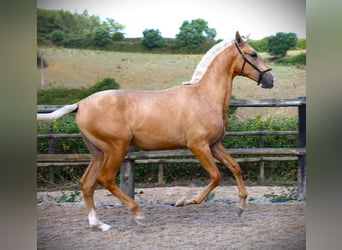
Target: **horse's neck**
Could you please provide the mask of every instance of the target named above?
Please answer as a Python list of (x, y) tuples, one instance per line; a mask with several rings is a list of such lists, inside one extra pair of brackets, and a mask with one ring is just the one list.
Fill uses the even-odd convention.
[(208, 100), (213, 107), (219, 111), (226, 113), (230, 100), (232, 92), (232, 84), (234, 76), (235, 76), (233, 70), (234, 57), (229, 55), (230, 51), (223, 51), (220, 55), (216, 57), (208, 68), (206, 72), (200, 82), (199, 86), (203, 91), (208, 98)]

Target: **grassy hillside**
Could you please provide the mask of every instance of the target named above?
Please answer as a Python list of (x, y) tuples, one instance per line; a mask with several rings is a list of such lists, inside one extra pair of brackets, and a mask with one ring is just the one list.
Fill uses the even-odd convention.
[[(66, 87), (71, 88), (88, 87), (106, 77), (114, 78), (120, 85), (122, 89), (162, 89), (178, 85), (190, 79), (195, 68), (202, 56), (200, 55), (179, 55), (149, 54), (114, 52), (110, 52), (89, 50), (46, 48), (42, 48), (38, 50), (43, 53), (43, 57), (48, 62), (48, 67), (44, 69), (44, 84), (45, 88), (56, 87)], [(268, 90), (262, 89), (254, 82), (246, 78), (238, 77), (234, 80), (233, 95), (237, 98), (293, 98), (306, 95), (306, 71), (305, 67), (270, 65), (273, 69), (273, 73), (275, 76), (275, 88)], [(296, 108), (286, 108), (282, 109), (276, 108), (239, 108), (236, 115), (241, 118), (247, 118), (258, 114), (265, 115), (284, 115), (289, 116), (296, 115)], [(37, 68), (37, 89), (41, 88), (41, 71)]]

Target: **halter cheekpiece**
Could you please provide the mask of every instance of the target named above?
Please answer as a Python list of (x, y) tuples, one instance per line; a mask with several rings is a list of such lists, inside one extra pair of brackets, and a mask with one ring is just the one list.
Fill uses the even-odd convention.
[(235, 45), (240, 54), (244, 60), (242, 67), (240, 71), (239, 75), (242, 75), (243, 73), (246, 62), (256, 70), (259, 72), (259, 78), (257, 84), (258, 86), (261, 83), (263, 75), (267, 72), (272, 70), (272, 68), (269, 68), (263, 71), (261, 70), (249, 61), (240, 49), (237, 43), (235, 41), (234, 43)]

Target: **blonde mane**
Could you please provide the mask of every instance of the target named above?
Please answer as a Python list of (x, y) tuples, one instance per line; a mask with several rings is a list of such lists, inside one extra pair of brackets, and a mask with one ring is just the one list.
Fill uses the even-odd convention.
[(211, 48), (202, 58), (196, 67), (192, 77), (190, 81), (185, 82), (181, 83), (184, 85), (191, 84), (195, 84), (200, 80), (201, 80), (206, 71), (208, 67), (217, 55), (219, 54), (232, 43), (227, 41), (222, 41)]

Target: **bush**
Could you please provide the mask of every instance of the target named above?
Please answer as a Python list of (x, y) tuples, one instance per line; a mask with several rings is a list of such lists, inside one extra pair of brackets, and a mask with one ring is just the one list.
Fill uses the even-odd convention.
[(60, 30), (56, 30), (52, 31), (49, 35), (49, 39), (56, 45), (62, 45), (63, 43), (63, 39), (64, 41), (65, 36), (64, 32)]
[[(261, 125), (266, 131), (291, 130), (297, 130), (297, 124), (298, 120), (296, 117), (284, 118), (275, 117), (271, 117), (264, 121), (261, 120), (260, 116), (257, 116), (256, 118), (248, 120), (237, 120), (233, 115), (229, 120), (228, 131), (255, 131), (259, 130)], [(224, 138), (222, 142), (225, 147), (230, 148), (247, 148), (259, 147), (259, 136), (257, 135), (255, 136), (228, 136)], [(264, 136), (265, 147), (295, 147), (297, 143), (297, 138), (295, 135), (283, 136), (270, 135), (268, 136)]]
[(268, 39), (267, 49), (271, 56), (272, 55), (277, 56), (284, 57), (289, 49), (293, 48), (297, 45), (297, 41), (298, 39), (296, 34), (294, 33), (287, 33), (279, 32), (274, 36), (270, 36)]
[(120, 85), (112, 78), (107, 77), (96, 83), (92, 86), (86, 90), (85, 90), (83, 94), (84, 96), (85, 97), (93, 93), (105, 90), (115, 89), (119, 89), (120, 87)]
[(120, 32), (115, 32), (112, 36), (112, 40), (115, 41), (122, 41), (124, 38), (124, 34)]
[(143, 46), (150, 50), (154, 48), (163, 47), (165, 44), (165, 40), (163, 39), (159, 30), (149, 29), (145, 29), (143, 33), (143, 37), (141, 42)]
[(285, 65), (306, 65), (306, 53), (302, 53), (300, 54), (292, 57), (286, 58), (280, 58), (276, 60), (277, 65), (278, 64)]
[(39, 90), (37, 94), (37, 104), (53, 105), (62, 104), (67, 104), (74, 103), (96, 92), (104, 90), (113, 89), (119, 89), (120, 85), (112, 78), (107, 77), (94, 84), (94, 85), (88, 88), (77, 89), (59, 88), (53, 88), (45, 90)]
[(102, 28), (95, 28), (95, 29), (92, 36), (93, 42), (95, 46), (100, 48), (104, 47), (109, 44), (111, 43), (111, 39), (109, 31), (106, 30)]

